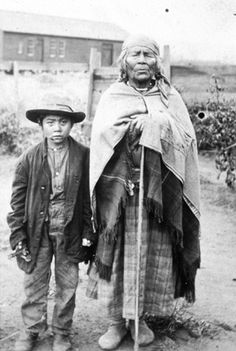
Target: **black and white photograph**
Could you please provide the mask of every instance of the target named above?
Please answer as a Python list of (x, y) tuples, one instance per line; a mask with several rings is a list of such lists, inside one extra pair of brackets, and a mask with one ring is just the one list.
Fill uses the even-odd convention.
[(101, 350), (140, 351), (236, 351), (236, 65), (236, 0), (60, 0), (0, 0), (0, 351), (96, 351)]

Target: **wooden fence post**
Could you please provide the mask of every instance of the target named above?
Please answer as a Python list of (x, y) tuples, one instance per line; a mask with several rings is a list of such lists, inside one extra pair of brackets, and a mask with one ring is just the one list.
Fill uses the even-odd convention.
[(171, 76), (170, 59), (170, 49), (169, 45), (164, 45), (163, 52), (163, 60), (164, 72), (165, 76), (169, 79), (170, 82), (171, 80)]
[(3, 32), (0, 28), (0, 61), (4, 60), (3, 59)]
[(101, 65), (101, 55), (97, 50), (96, 48), (91, 48), (90, 52), (89, 69), (89, 79), (88, 90), (87, 109), (87, 116), (89, 120), (91, 119), (92, 103), (93, 89), (94, 71), (95, 69), (100, 67)]
[(13, 63), (13, 70), (14, 82), (15, 96), (16, 112), (17, 117), (19, 117), (19, 112), (18, 114), (19, 106), (19, 68), (18, 63), (19, 62), (15, 61)]

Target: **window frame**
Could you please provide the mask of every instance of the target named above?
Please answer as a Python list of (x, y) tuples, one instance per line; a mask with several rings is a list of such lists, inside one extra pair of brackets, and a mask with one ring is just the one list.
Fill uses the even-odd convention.
[(63, 58), (65, 57), (66, 47), (66, 41), (62, 39), (59, 39), (58, 42), (58, 57)]
[(50, 58), (54, 58), (57, 57), (57, 40), (54, 38), (50, 38), (49, 43), (49, 56)]
[(35, 45), (36, 47), (35, 38), (33, 37), (28, 37), (27, 40), (27, 56), (31, 57), (35, 56)]
[(19, 55), (23, 55), (24, 51), (24, 43), (21, 39), (18, 43), (17, 54)]

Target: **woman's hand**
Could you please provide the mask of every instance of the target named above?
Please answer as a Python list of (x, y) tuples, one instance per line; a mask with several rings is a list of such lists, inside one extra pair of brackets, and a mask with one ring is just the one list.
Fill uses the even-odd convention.
[(130, 126), (130, 132), (132, 133), (137, 132), (141, 133), (143, 130), (145, 122), (147, 118), (147, 114), (136, 114), (138, 115), (134, 115), (130, 116), (131, 121)]
[(82, 241), (82, 246), (90, 247), (92, 244), (93, 243), (89, 240), (85, 238), (83, 238)]

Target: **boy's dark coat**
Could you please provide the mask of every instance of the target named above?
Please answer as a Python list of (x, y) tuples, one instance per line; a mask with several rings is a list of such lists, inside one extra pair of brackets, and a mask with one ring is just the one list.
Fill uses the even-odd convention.
[[(29, 274), (36, 264), (42, 233), (47, 223), (47, 217), (49, 201), (51, 189), (51, 176), (47, 158), (46, 139), (44, 141), (33, 147), (21, 156), (17, 165), (14, 178), (11, 202), (12, 211), (8, 214), (7, 219), (11, 230), (10, 243), (13, 249), (20, 240), (26, 239), (32, 258), (31, 262), (27, 263), (23, 260), (19, 258), (17, 259), (19, 267)], [(68, 172), (65, 182), (65, 224), (64, 235), (65, 241), (64, 246), (65, 252), (72, 262), (80, 262), (89, 259), (91, 249), (82, 246), (82, 238), (86, 238), (94, 242), (96, 241), (95, 235), (92, 230), (89, 191), (89, 177), (88, 173), (89, 169), (89, 149), (86, 147), (76, 142), (73, 138), (69, 137), (69, 163)]]

